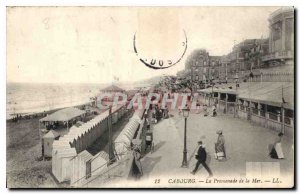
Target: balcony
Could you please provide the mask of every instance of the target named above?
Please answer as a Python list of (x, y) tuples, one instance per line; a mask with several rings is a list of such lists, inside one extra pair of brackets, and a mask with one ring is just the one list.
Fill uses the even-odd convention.
[(294, 58), (294, 55), (293, 51), (282, 51), (278, 52), (272, 53), (268, 55), (262, 57), (262, 61), (266, 61), (280, 59), (290, 59)]

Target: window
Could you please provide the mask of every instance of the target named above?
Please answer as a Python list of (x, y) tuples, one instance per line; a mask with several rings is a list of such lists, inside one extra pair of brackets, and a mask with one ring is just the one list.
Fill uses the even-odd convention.
[(86, 179), (90, 178), (91, 176), (91, 160), (90, 160), (86, 162)]
[(281, 39), (281, 30), (282, 24), (280, 20), (279, 22), (278, 22), (273, 25), (272, 24), (272, 29), (273, 41), (275, 41)]
[(294, 50), (294, 45), (293, 47), (294, 41), (294, 19), (292, 18), (287, 18), (286, 21), (286, 29), (285, 44), (286, 50)]

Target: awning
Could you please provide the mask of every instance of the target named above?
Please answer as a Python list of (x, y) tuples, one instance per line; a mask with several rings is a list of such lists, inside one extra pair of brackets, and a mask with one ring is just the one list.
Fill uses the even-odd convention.
[[(245, 85), (239, 90), (238, 91), (238, 98), (242, 98), (242, 99), (254, 101), (262, 103), (273, 106), (281, 107), (281, 104), (284, 108), (293, 109), (294, 111), (294, 84), (290, 82), (261, 82), (263, 83), (257, 82), (250, 82), (252, 83), (245, 83)], [(248, 88), (246, 85), (248, 84)], [(283, 101), (284, 98), (284, 103)]]
[(215, 85), (214, 87), (210, 87), (205, 89), (198, 90), (199, 92), (208, 93), (216, 92), (225, 93), (232, 94), (236, 94), (236, 88), (235, 84), (224, 84), (220, 85)]
[[(269, 105), (273, 106), (282, 107), (294, 110), (294, 86), (293, 82), (243, 82), (239, 83), (239, 87), (237, 89), (235, 83), (223, 84), (214, 86), (214, 88), (207, 88), (199, 91), (204, 93), (208, 93), (217, 92), (237, 95), (237, 98), (244, 99), (250, 101), (258, 102)], [(282, 99), (282, 98), (284, 99), (284, 104)], [(283, 92), (282, 90), (283, 87)]]
[(51, 114), (39, 120), (41, 121), (39, 122), (44, 121), (68, 121), (74, 118), (82, 115), (86, 112), (77, 108), (71, 107), (69, 108), (62, 109)]

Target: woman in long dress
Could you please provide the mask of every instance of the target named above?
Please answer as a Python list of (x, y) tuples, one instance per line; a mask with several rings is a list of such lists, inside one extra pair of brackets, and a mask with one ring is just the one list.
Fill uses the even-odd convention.
[(215, 155), (216, 157), (215, 158), (219, 160), (221, 160), (225, 158), (226, 158), (225, 147), (225, 139), (222, 133), (222, 130), (218, 130), (217, 132), (218, 136), (217, 142), (215, 144), (215, 149), (216, 155)]
[(204, 103), (203, 108), (204, 116), (208, 116), (207, 105), (205, 104)]
[(276, 138), (274, 144), (273, 143), (272, 148), (269, 154), (271, 158), (276, 159), (282, 159), (284, 158), (284, 154), (283, 154), (281, 142), (283, 135), (283, 134), (281, 131)]

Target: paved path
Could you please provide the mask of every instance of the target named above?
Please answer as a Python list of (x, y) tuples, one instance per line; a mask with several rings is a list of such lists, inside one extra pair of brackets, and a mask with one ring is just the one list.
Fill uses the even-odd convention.
[[(276, 160), (268, 158), (268, 145), (274, 142), (277, 133), (271, 130), (257, 126), (241, 119), (226, 116), (210, 117), (204, 117), (201, 113), (197, 114), (193, 113), (189, 115), (187, 126), (187, 143), (189, 163), (189, 168), (181, 168), (183, 146), (184, 122), (184, 118), (177, 113), (173, 112), (174, 117), (163, 120), (154, 126), (154, 134), (155, 150), (153, 153), (149, 153), (141, 160), (143, 165), (144, 173), (143, 179), (146, 180), (156, 179), (158, 177), (175, 177), (179, 176), (190, 177), (199, 177), (206, 178), (208, 174), (203, 167), (194, 175), (190, 174), (195, 165), (194, 153), (198, 139), (204, 142), (208, 156), (207, 162), (211, 168), (215, 177), (226, 177), (230, 176), (239, 177), (244, 177), (246, 173), (246, 162), (279, 162), (280, 166), (281, 174), (293, 175), (293, 140), (284, 137), (282, 144), (286, 159), (282, 160)], [(222, 129), (226, 141), (225, 145), (228, 158), (227, 161), (222, 162), (215, 160), (213, 155), (214, 151), (214, 144), (217, 138), (216, 130)]]

